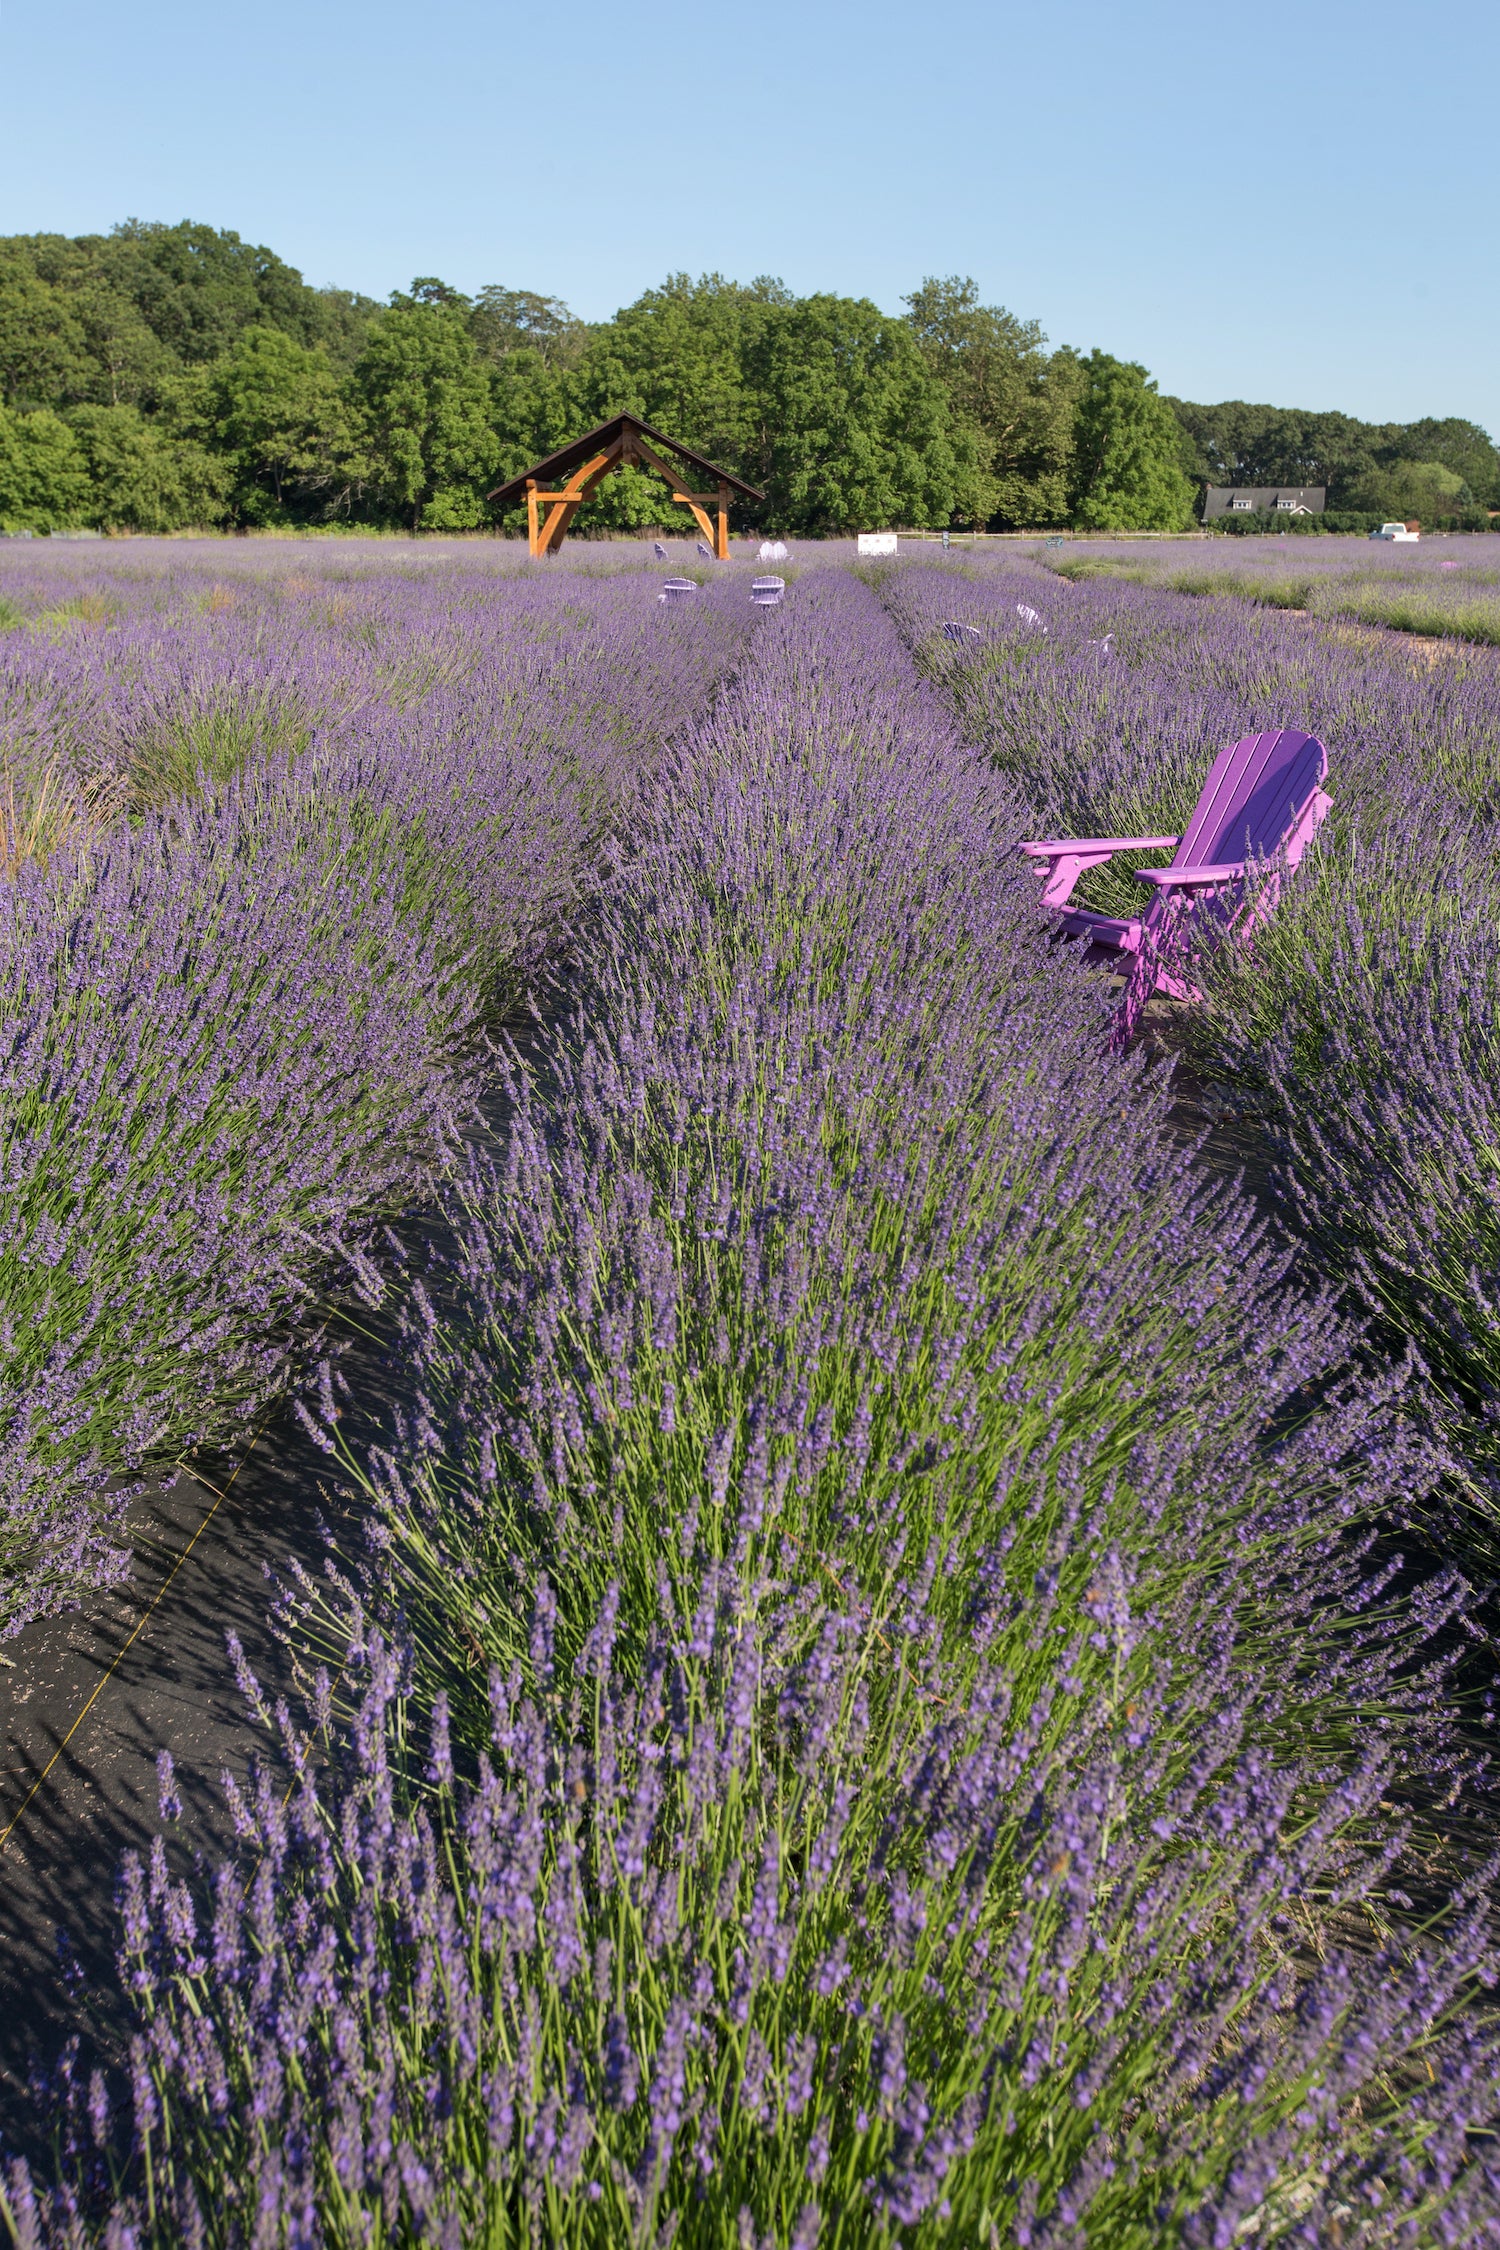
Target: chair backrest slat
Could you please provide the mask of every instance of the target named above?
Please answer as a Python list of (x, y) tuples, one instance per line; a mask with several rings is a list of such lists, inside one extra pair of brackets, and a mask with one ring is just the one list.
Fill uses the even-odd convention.
[(1173, 866), (1210, 865), (1272, 855), (1327, 772), (1324, 746), (1314, 737), (1290, 728), (1250, 735), (1225, 748), (1215, 760), (1191, 820), (1173, 857)]

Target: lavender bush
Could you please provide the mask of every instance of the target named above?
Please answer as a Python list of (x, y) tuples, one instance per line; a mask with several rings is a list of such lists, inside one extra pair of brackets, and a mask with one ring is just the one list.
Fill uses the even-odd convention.
[(1388, 1879), (1392, 1850), (1351, 1849), (1348, 1826), (1390, 1784), (1376, 1749), (1310, 1819), (1293, 1811), (1318, 1771), (1252, 1747), (1276, 1700), (1264, 1680), (1225, 1699), (1191, 1636), (1178, 1675), (1126, 1694), (1135, 1625), (1117, 1562), (1104, 1558), (1091, 1621), (1116, 1661), (1116, 1687), (1058, 1681), (1061, 1703), (1020, 1699), (1006, 1657), (1028, 1634), (980, 1602), (962, 1685), (929, 1660), (919, 1693), (885, 1697), (893, 1639), (926, 1637), (921, 1573), (875, 1615), (796, 1589), (746, 1602), (708, 1572), (686, 1638), (661, 1630), (622, 1677), (613, 1593), (573, 1668), (557, 1666), (547, 1603), (534, 1616), (529, 1677), (492, 1673), (482, 1747), (466, 1778), (442, 1700), (433, 1712), (421, 1799), (410, 1798), (409, 1665), (373, 1635), (359, 1651), (360, 1702), (336, 1779), (323, 1776), (324, 1742), (277, 1713), (297, 1785), (261, 1769), (239, 1807), (247, 1854), (201, 1911), (158, 1847), (125, 1874), (125, 1968), (143, 2018), (130, 2067), (136, 2151), (124, 2177), (113, 2160), (107, 2087), (62, 2076), (65, 2189), (40, 2196), (22, 2164), (10, 2166), (7, 2202), (19, 2242), (88, 2240), (98, 2202), (112, 2203), (115, 2241), (488, 2241), (757, 2243), (1298, 2241), (1493, 2240), (1496, 2205), (1466, 2136), (1487, 2114), (1494, 2058), (1473, 2026), (1444, 2022), (1486, 1948), (1476, 1895), (1443, 1939), (1331, 1947), (1326, 1931)]
[[(69, 833), (15, 865), (4, 898), (5, 1229), (0, 1248), (0, 1383), (5, 1403), (0, 1620), (9, 1630), (122, 1562), (99, 1527), (119, 1509), (118, 1474), (156, 1453), (236, 1428), (284, 1383), (330, 1286), (367, 1285), (372, 1228), (423, 1193), (453, 1157), (483, 1069), (481, 1022), (519, 994), (567, 928), (600, 841), (628, 798), (632, 766), (708, 697), (743, 640), (745, 624), (724, 602), (670, 623), (630, 589), (523, 588), (500, 622), (449, 602), (404, 619), (385, 588), (343, 639), (273, 631), (284, 588), (164, 626), (154, 608), (134, 617), (124, 600), (58, 629), (68, 640), (5, 650), (11, 753), (37, 774), (72, 773), (77, 817)], [(163, 794), (137, 788), (146, 745), (180, 786), (132, 821), (119, 808)]]
[[(1480, 1524), (1448, 1525), (1494, 1569), (1495, 1232), (1492, 1206), (1495, 827), (1500, 759), (1500, 676), (1486, 656), (1412, 676), (1409, 664), (1228, 611), (1194, 631), (1175, 597), (1091, 583), (1059, 594), (1045, 644), (1013, 624), (1015, 572), (957, 575), (930, 570), (903, 572), (886, 593), (908, 636), (1028, 797), (1037, 828), (1106, 833), (1179, 826), (1215, 743), (1246, 726), (1290, 718), (1318, 729), (1330, 746), (1335, 813), (1250, 953), (1228, 949), (1206, 967), (1206, 1005), (1183, 1013), (1171, 1031), (1201, 1072), (1240, 1090), (1281, 1152), (1287, 1211), (1322, 1266), (1397, 1345), (1414, 1345), (1431, 1377), (1424, 1408), (1460, 1461), (1456, 1490), (1482, 1514)], [(935, 621), (947, 611), (983, 623), (981, 648), (944, 643)], [(1102, 895), (1126, 909), (1128, 873)], [(1218, 703), (1219, 682), (1239, 681), (1233, 707)]]
[(1442, 1707), (1467, 1595), (1451, 1576), (1417, 1587), (1370, 1546), (1379, 1513), (1431, 1481), (1431, 1458), (1398, 1418), (1400, 1387), (1348, 1371), (1349, 1338), (1325, 1302), (1302, 1297), (1238, 1200), (1195, 1186), (1157, 1080), (1107, 1056), (1091, 982), (1050, 953), (1032, 901), (1002, 856), (1021, 816), (1014, 790), (956, 738), (869, 594), (809, 572), (695, 742), (641, 785), (602, 908), (579, 933), (578, 1006), (511, 1075), (508, 1141), (451, 1192), (460, 1251), (437, 1308), (417, 1292), (408, 1339), (424, 1396), (391, 1445), (363, 1463), (343, 1448), (332, 1370), (311, 1424), (376, 1506), (368, 1581), (303, 1591), (343, 1633), (344, 1690), (319, 1677), (305, 1718), (264, 1707), (295, 1781), (261, 1770), (239, 1807), (246, 1856), (197, 1897), (160, 1847), (126, 1875), (124, 1965), (142, 2014), (125, 2105), (65, 2064), (59, 2185), (11, 2167), (8, 2205), (20, 2240), (315, 2241), (834, 2243), (1473, 2242), (1500, 2239), (1490, 2147), (1497, 2059), (1473, 1992), (1492, 1975), (1480, 1865), (1430, 1919), (1442, 1863), (1420, 1792), (1467, 1783)]
[(1214, 542), (1212, 547), (1155, 541), (1145, 553), (1138, 544), (1095, 542), (1060, 553), (1038, 550), (1038, 558), (1064, 579), (1112, 578), (1189, 595), (1230, 597), (1322, 618), (1492, 646), (1500, 645), (1500, 569), (1484, 536), (1445, 536), (1418, 548), (1336, 538), (1315, 543), (1269, 538)]
[(1497, 1003), (1500, 999), (1500, 955), (1493, 923), (1469, 914), (1414, 934), (1399, 954), (1388, 939), (1349, 928), (1323, 998), (1324, 1040), (1312, 1071), (1284, 1032), (1263, 1042), (1248, 1059), (1273, 1097), (1289, 1208), (1329, 1269), (1349, 1277), (1357, 1303), (1383, 1328), (1415, 1341), (1430, 1377), (1429, 1406), (1458, 1463), (1458, 1492), (1476, 1518), (1465, 1527), (1487, 1571), (1500, 1551), (1500, 1230), (1497, 1220)]

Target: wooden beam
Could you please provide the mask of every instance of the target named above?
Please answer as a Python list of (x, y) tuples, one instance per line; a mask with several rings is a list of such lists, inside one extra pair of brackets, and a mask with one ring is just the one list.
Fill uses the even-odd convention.
[(718, 488), (717, 536), (714, 542), (716, 557), (721, 560), (729, 560), (729, 511), (731, 491), (727, 483), (721, 482)]
[(628, 441), (632, 453), (642, 464), (653, 469), (667, 481), (674, 502), (688, 507), (694, 516), (711, 551), (721, 559), (727, 559), (727, 533), (721, 550), (721, 537), (706, 510), (720, 503), (724, 487), (718, 493), (694, 494), (683, 489), (684, 480), (640, 436), (630, 433)]
[(541, 531), (538, 553), (554, 555), (559, 552), (580, 506), (594, 486), (617, 462), (617, 448), (610, 448), (578, 467), (560, 492), (540, 494), (539, 498), (550, 503), (549, 512)]
[(570, 504), (565, 495), (549, 495), (552, 504), (542, 528), (540, 553), (551, 555), (559, 551), (576, 511), (576, 504)]
[(585, 480), (579, 489), (582, 498), (588, 498), (607, 475), (624, 464), (621, 447), (618, 443), (585, 472)]
[(539, 555), (538, 494), (536, 480), (529, 479), (526, 486), (527, 500), (529, 553), (534, 559)]
[(674, 500), (679, 500), (689, 505), (702, 502), (705, 497), (711, 502), (714, 495), (705, 496), (688, 494), (683, 489), (685, 482), (681, 472), (670, 466), (641, 438), (632, 434), (629, 439), (632, 456), (641, 463), (654, 469), (672, 488)]

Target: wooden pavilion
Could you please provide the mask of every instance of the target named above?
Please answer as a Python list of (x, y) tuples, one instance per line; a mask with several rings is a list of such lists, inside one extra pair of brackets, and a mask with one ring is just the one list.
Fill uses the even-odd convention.
[[(488, 499), (502, 508), (516, 505), (525, 493), (531, 555), (557, 554), (580, 506), (610, 472), (630, 463), (654, 470), (669, 483), (673, 502), (688, 506), (718, 559), (728, 560), (728, 512), (732, 494), (763, 503), (766, 494), (633, 416), (622, 412), (488, 493)], [(688, 490), (688, 472), (697, 472), (701, 481), (714, 480), (715, 491)], [(552, 479), (565, 479), (560, 489), (542, 489)], [(712, 522), (708, 510), (717, 510)]]

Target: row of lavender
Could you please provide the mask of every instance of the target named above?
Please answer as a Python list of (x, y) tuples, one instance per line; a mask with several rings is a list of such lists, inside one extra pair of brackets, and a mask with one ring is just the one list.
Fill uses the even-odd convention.
[[(1342, 641), (1302, 624), (1119, 585), (1054, 585), (1047, 600), (1030, 574), (977, 573), (904, 572), (889, 595), (909, 637), (956, 700), (966, 727), (1012, 775), (1038, 833), (1149, 834), (1182, 829), (1216, 745), (1251, 727), (1290, 722), (1314, 729), (1329, 745), (1335, 816), (1251, 954), (1229, 949), (1208, 967), (1207, 1006), (1185, 1014), (1173, 1029), (1200, 1070), (1236, 1092), (1278, 1160), (1288, 1214), (1321, 1266), (1397, 1348), (1414, 1347), (1425, 1373), (1417, 1410), (1449, 1449), (1439, 1524), (1492, 1577), (1500, 1563), (1500, 784), (1500, 663), (1483, 651), (1428, 662), (1397, 638)], [(1093, 903), (1135, 912), (1129, 861), (1094, 888)], [(945, 617), (977, 624), (984, 638), (961, 649), (941, 636)], [(1039, 610), (1036, 628), (1019, 617), (1017, 601)]]
[(665, 619), (637, 584), (518, 588), (498, 614), (489, 578), (353, 590), (286, 574), (219, 590), (188, 574), (169, 587), (152, 575), (117, 578), (43, 626), (0, 635), (0, 729), (13, 815), (28, 790), (59, 817), (15, 855), (0, 900), (0, 1179), (0, 1626), (9, 1631), (124, 1567), (114, 1536), (127, 1474), (147, 1461), (243, 1426), (280, 1389), (335, 1292), (365, 1285), (374, 1230), (454, 1163), (482, 1076), (486, 1026), (568, 927), (592, 852), (659, 733), (697, 713), (744, 640), (739, 612), (709, 598), (694, 617)]
[(1061, 578), (1075, 581), (1101, 577), (1197, 595), (1228, 596), (1320, 617), (1494, 646), (1500, 643), (1500, 558), (1490, 537), (1459, 535), (1415, 547), (1341, 538), (1216, 540), (1211, 543), (1153, 542), (1145, 553), (1138, 541), (1070, 543), (1064, 551), (1034, 550)]
[(96, 2082), (65, 2090), (66, 2184), (45, 2194), (13, 2166), (9, 2202), (21, 2240), (87, 2240), (105, 2208), (117, 2241), (1112, 2245), (1500, 2240), (1491, 2144), (1498, 2056), (1470, 1997), (1490, 1972), (1482, 1866), (1449, 1878), (1422, 1803), (1470, 1780), (1444, 1715), (1459, 1582), (1395, 1583), (1372, 1542), (1437, 1470), (1403, 1419), (1403, 1386), (1355, 1372), (1351, 1337), (1325, 1299), (1303, 1295), (1239, 1198), (1204, 1187), (1170, 1129), (1160, 1077), (1109, 1057), (1094, 985), (1050, 946), (1008, 852), (1027, 815), (1013, 782), (964, 744), (871, 591), (827, 572), (765, 621), (734, 691), (638, 796), (605, 908), (580, 936), (577, 1014), (509, 1068), (510, 1132), (448, 1196), (459, 1252), (438, 1310), (416, 1295), (407, 1339), (424, 1395), (387, 1450), (361, 1461), (344, 1448), (333, 1372), (312, 1423), (376, 1514), (368, 1581), (304, 1586), (302, 1621), (334, 1636), (343, 1670), (313, 1683), (307, 1713), (267, 1712), (295, 1784), (268, 1763), (241, 1804), (245, 1855), (197, 1896), (158, 1849), (126, 1882), (126, 1964), (142, 2015), (127, 2098)]

